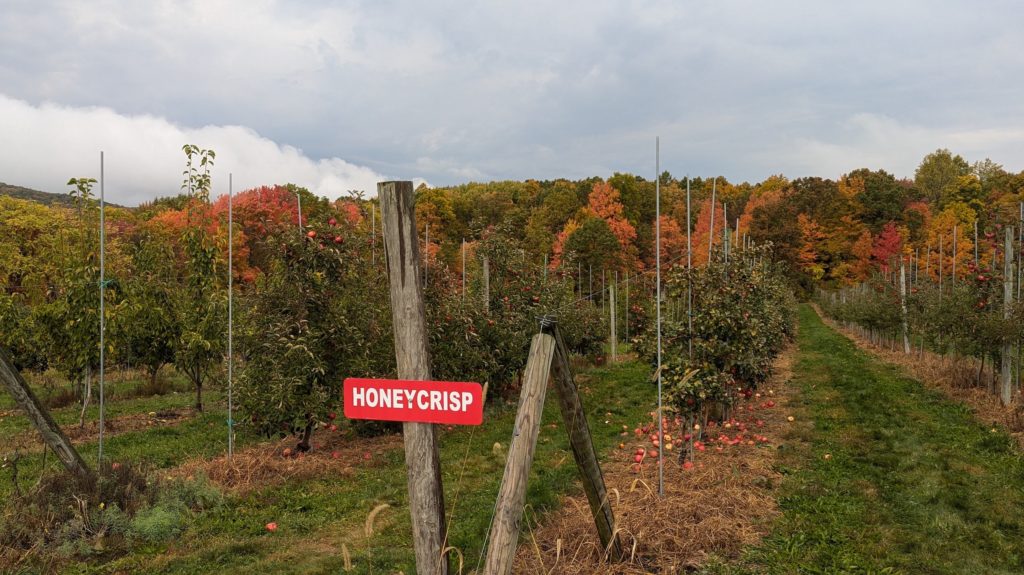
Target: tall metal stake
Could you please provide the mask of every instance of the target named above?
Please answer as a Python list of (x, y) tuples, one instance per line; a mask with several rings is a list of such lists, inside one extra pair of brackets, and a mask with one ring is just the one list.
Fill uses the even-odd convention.
[(102, 466), (105, 422), (105, 295), (105, 177), (104, 152), (100, 151), (100, 268), (99, 291), (100, 298), (99, 305), (100, 309), (99, 360), (99, 424), (98, 447), (98, 462)]
[(957, 258), (958, 254), (957, 249), (957, 244), (958, 228), (957, 224), (954, 224), (953, 229), (953, 243), (952, 250), (953, 254), (952, 271), (952, 281), (955, 288), (957, 277)]
[(658, 449), (659, 477), (658, 491), (660, 496), (664, 496), (664, 483), (663, 472), (664, 466), (663, 447), (664, 443), (663, 436), (662, 377), (662, 333), (661, 268), (660, 247), (661, 243), (660, 228), (660, 137), (656, 137), (656, 254), (656, 297), (657, 319), (657, 378), (658, 408), (657, 412), (658, 422), (658, 432), (659, 444)]
[(625, 334), (626, 342), (629, 343), (630, 341), (629, 310), (629, 275), (628, 270), (625, 275), (625, 322)]
[(715, 176), (713, 180), (713, 186), (711, 204), (710, 230), (709, 233), (708, 264), (710, 266), (712, 259), (714, 232), (715, 209), (716, 205), (716, 190), (717, 176)]
[(233, 174), (229, 173), (228, 216), (228, 289), (228, 327), (227, 352), (228, 408), (227, 424), (228, 428), (228, 454), (229, 460), (233, 459), (234, 444), (233, 415)]
[(943, 248), (943, 237), (941, 234), (939, 237), (939, 257), (938, 261), (939, 269), (938, 271), (939, 275), (939, 294), (940, 302), (943, 294), (943, 274), (944, 268), (943, 255), (944, 257)]
[(974, 224), (974, 264), (977, 272), (979, 261), (978, 234), (978, 221), (979, 220), (975, 219)]
[(692, 295), (692, 279), (691, 275), (692, 271), (691, 208), (691, 192), (689, 179), (687, 175), (686, 186), (686, 214), (687, 222), (686, 226), (687, 242), (687, 307), (688, 329), (688, 358), (692, 359), (693, 344), (692, 346), (693, 324)]
[(723, 202), (723, 252), (725, 264), (728, 264), (729, 252), (729, 236), (728, 225), (727, 204)]

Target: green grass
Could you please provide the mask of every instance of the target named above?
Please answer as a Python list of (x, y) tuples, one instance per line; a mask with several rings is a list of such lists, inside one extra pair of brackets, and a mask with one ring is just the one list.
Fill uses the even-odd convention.
[(799, 356), (793, 380), (800, 393), (796, 408), (811, 422), (782, 447), (779, 468), (786, 474), (779, 500), (784, 514), (761, 546), (749, 552), (741, 566), (716, 566), (707, 570), (716, 573), (824, 573), (1007, 574), (1024, 572), (1024, 465), (1008, 434), (977, 423), (968, 409), (866, 355), (845, 338), (825, 326), (808, 306), (800, 309)]
[[(246, 496), (230, 498), (222, 508), (193, 517), (185, 534), (170, 543), (137, 547), (131, 555), (105, 560), (101, 557), (66, 567), (67, 573), (205, 573), (238, 572), (285, 573), (334, 573), (343, 570), (342, 543), (348, 546), (355, 573), (415, 573), (407, 499), (403, 450), (397, 449), (387, 453), (371, 466), (360, 466), (354, 476), (297, 481), (258, 490)], [(476, 565), (485, 539), (504, 465), (503, 456), (491, 452), (495, 442), (507, 450), (515, 415), (515, 405), (489, 407), (483, 426), (441, 433), (441, 454), (448, 519), (451, 523), (448, 543), (463, 552), (467, 571)], [(655, 405), (647, 367), (634, 362), (589, 371), (582, 389), (597, 452), (604, 455), (618, 442), (622, 424), (633, 426)], [(562, 494), (578, 491), (577, 473), (557, 406), (554, 389), (550, 389), (542, 425), (559, 424), (558, 428), (542, 427), (531, 472), (528, 501), (531, 517), (555, 509)], [(195, 450), (211, 456), (221, 448), (219, 436), (224, 418), (210, 415), (168, 430), (149, 430), (112, 439), (108, 450), (128, 458), (142, 458), (164, 467), (180, 461), (179, 451)], [(383, 502), (392, 506), (380, 514), (376, 522), (379, 532), (369, 539), (362, 534), (368, 512)], [(273, 534), (266, 532), (264, 525), (273, 520), (281, 527)], [(210, 437), (217, 445), (203, 446), (203, 437)]]
[[(111, 402), (137, 397), (142, 393), (141, 389), (149, 384), (148, 377), (141, 376), (138, 371), (128, 371), (124, 375), (115, 371), (108, 374), (105, 385), (105, 389)], [(56, 393), (71, 389), (71, 384), (55, 370), (51, 369), (45, 373), (31, 372), (22, 372), (24, 377), (39, 399), (45, 402), (49, 394)], [(166, 382), (168, 392), (175, 391), (187, 393), (193, 389), (188, 379), (166, 367), (162, 376)], [(16, 407), (14, 400), (9, 394), (3, 393), (0, 397), (0, 410), (10, 410)], [(94, 401), (98, 392), (98, 379), (94, 377), (93, 382)], [(73, 405), (62, 409), (74, 409)]]
[[(105, 417), (114, 418), (124, 415), (154, 412), (164, 410), (182, 410), (192, 407), (195, 402), (195, 394), (190, 392), (173, 392), (163, 395), (114, 400), (105, 404)], [(19, 413), (0, 418), (0, 437), (5, 437), (32, 429), (32, 425), (27, 418)], [(60, 426), (70, 426), (78, 424), (81, 413), (80, 404), (49, 411)], [(86, 411), (86, 421), (97, 421), (99, 416), (98, 398), (94, 397)], [(217, 391), (204, 392), (204, 404), (214, 405), (220, 395)], [(0, 445), (0, 452), (5, 451)]]
[[(213, 391), (205, 394), (206, 412), (175, 425), (158, 427), (108, 436), (104, 442), (104, 454), (107, 461), (141, 462), (152, 468), (170, 468), (196, 456), (211, 457), (221, 454), (226, 448), (226, 417), (219, 392)], [(107, 410), (109, 418), (124, 413), (145, 413), (173, 407), (186, 407), (194, 404), (194, 397), (187, 394), (170, 395), (128, 400), (110, 404)], [(31, 453), (23, 453), (19, 464), (20, 482), (23, 488), (28, 487), (39, 477), (43, 467), (42, 449), (41, 445)], [(94, 467), (98, 457), (98, 444), (94, 441), (75, 444), (85, 461)], [(14, 491), (8, 473), (5, 469), (0, 475), (0, 501), (4, 501)], [(241, 428), (235, 435), (240, 448), (259, 439)], [(59, 464), (51, 452), (46, 462), (48, 470), (58, 470)], [(62, 411), (55, 416), (59, 423), (68, 423), (68, 414)], [(77, 425), (78, 417), (76, 412), (71, 420)], [(90, 418), (98, 417), (97, 413), (91, 413)]]

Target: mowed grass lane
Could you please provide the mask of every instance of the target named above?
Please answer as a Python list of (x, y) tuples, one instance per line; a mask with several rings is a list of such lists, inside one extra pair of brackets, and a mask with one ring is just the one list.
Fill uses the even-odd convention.
[(793, 379), (801, 393), (794, 406), (798, 421), (790, 441), (782, 447), (781, 468), (789, 476), (783, 481), (780, 504), (785, 513), (763, 545), (748, 554), (745, 566), (708, 568), (713, 573), (803, 573), (1024, 574), (1024, 463), (1006, 433), (976, 421), (965, 407), (901, 374), (896, 367), (881, 364), (824, 324), (810, 307), (800, 309), (799, 355)]

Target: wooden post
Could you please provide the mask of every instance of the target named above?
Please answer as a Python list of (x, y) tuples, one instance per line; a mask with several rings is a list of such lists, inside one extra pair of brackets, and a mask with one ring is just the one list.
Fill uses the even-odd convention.
[[(1003, 308), (1005, 321), (1010, 319), (1014, 296), (1013, 288), (1015, 274), (1013, 252), (1013, 227), (1008, 225), (1005, 230), (1004, 265), (1004, 304)], [(1001, 378), (1002, 382), (1000, 399), (1003, 406), (1008, 406), (1012, 398), (1012, 385), (1013, 381), (1012, 372), (1012, 343), (1007, 339), (1004, 343), (1002, 349)]]
[[(386, 262), (388, 269), (398, 378), (410, 380), (431, 380), (430, 364), (419, 262), (419, 247), (415, 223), (413, 185), (408, 181), (378, 183), (378, 195), (381, 201), (383, 230)], [(409, 502), (418, 575), (447, 575), (448, 560), (442, 553), (446, 537), (445, 510), (436, 429), (434, 425), (421, 423), (404, 423), (403, 431), (408, 479)]]
[(572, 374), (569, 361), (569, 352), (559, 332), (556, 324), (552, 322), (548, 327), (556, 342), (556, 351), (553, 363), (553, 375), (557, 390), (562, 417), (569, 437), (573, 455), (580, 472), (584, 490), (587, 496), (603, 549), (607, 551), (612, 559), (616, 560), (623, 557), (623, 549), (615, 530), (615, 521), (608, 497), (602, 473), (593, 444), (584, 410)]
[(514, 427), (514, 437), (509, 447), (504, 473), (497, 500), (494, 518), (489, 538), (487, 555), (483, 573), (490, 575), (507, 575), (511, 573), (519, 536), (528, 484), (528, 479), (542, 418), (547, 387), (550, 380), (551, 366), (555, 351), (555, 340), (551, 335), (539, 333), (533, 337), (524, 374), (521, 395)]
[(56, 455), (67, 470), (80, 481), (84, 483), (93, 483), (96, 477), (66, 436), (42, 405), (16, 368), (6, 350), (0, 347), (0, 378), (18, 406), (39, 432), (45, 443)]

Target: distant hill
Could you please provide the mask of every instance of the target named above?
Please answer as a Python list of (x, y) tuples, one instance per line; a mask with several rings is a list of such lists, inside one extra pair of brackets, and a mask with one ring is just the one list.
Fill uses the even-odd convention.
[[(73, 207), (73, 203), (71, 197), (66, 193), (56, 193), (46, 192), (0, 182), (0, 195), (5, 195), (25, 200), (34, 201), (49, 206), (55, 205), (69, 207)], [(116, 207), (123, 207), (116, 204), (107, 203), (108, 205)]]

